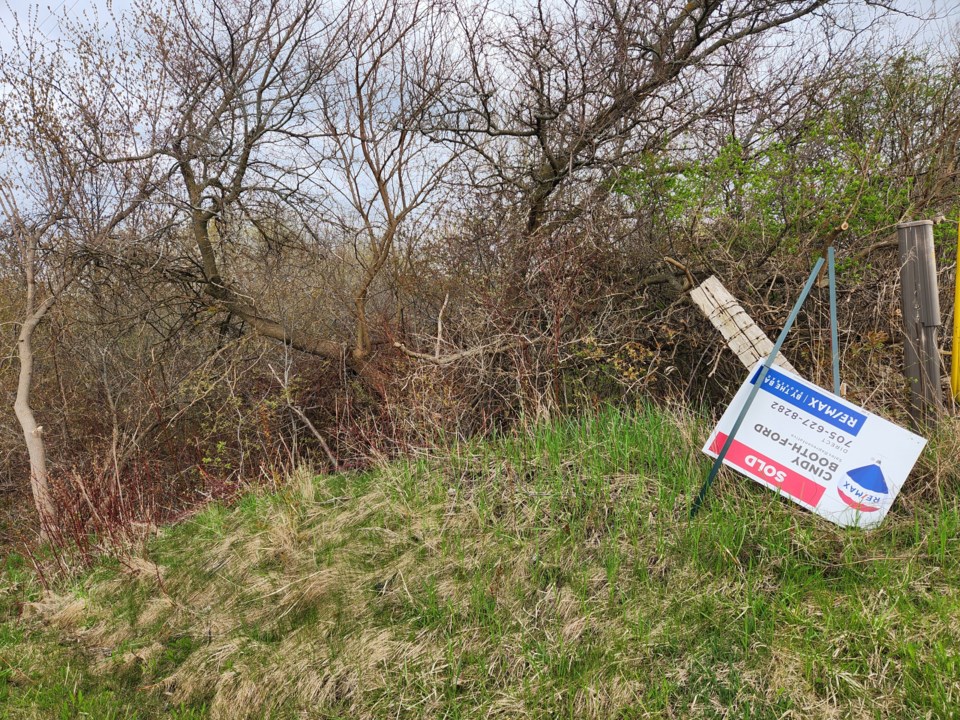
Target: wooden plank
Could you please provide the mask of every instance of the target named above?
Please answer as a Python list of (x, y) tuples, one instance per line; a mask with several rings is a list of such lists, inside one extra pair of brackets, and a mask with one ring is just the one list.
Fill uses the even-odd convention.
[[(710, 276), (699, 286), (691, 290), (691, 299), (724, 337), (729, 347), (747, 368), (751, 368), (759, 361), (767, 358), (773, 348), (773, 343), (749, 316), (743, 308), (715, 276)], [(794, 373), (799, 374), (789, 361), (781, 353), (775, 358), (774, 365)]]

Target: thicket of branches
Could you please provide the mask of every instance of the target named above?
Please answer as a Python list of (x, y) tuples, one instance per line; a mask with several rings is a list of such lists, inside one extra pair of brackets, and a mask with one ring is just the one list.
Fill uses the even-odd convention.
[[(0, 58), (0, 317), (7, 341), (0, 377), (0, 484), (31, 495), (50, 532), (166, 518), (207, 497), (231, 494), (240, 482), (276, 481), (285, 467), (306, 456), (324, 467), (348, 467), (455, 435), (469, 436), (603, 404), (679, 399), (699, 405), (720, 402), (744, 372), (686, 298), (691, 285), (717, 273), (768, 331), (775, 333), (815, 257), (831, 242), (838, 247), (844, 372), (854, 398), (896, 415), (902, 398), (896, 262), (890, 238), (898, 221), (956, 215), (960, 106), (960, 54), (882, 42), (885, 16), (876, 5), (818, 0), (586, 0), (499, 5), (428, 0), (177, 0), (140, 3), (122, 19), (62, 19), (55, 42), (29, 22), (10, 28), (14, 41)], [(801, 370), (822, 381), (828, 364), (824, 299), (814, 297), (785, 351)], [(947, 276), (956, 268), (946, 241), (940, 263)], [(936, 231), (943, 241), (956, 232), (945, 222)]]

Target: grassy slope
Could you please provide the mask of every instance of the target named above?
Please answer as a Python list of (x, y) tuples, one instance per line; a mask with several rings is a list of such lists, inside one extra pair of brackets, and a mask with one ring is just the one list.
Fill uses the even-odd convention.
[[(705, 428), (652, 411), (550, 425), (524, 438), (459, 448), (448, 457), (396, 463), (368, 474), (313, 478), (304, 472), (279, 496), (248, 496), (232, 509), (215, 506), (160, 535), (142, 558), (103, 566), (57, 594), (38, 595), (15, 620), (17, 599), (36, 592), (26, 571), (10, 558), (0, 590), (0, 717), (220, 717), (441, 718), (960, 717), (960, 510), (956, 500), (900, 502), (882, 528), (870, 534), (834, 528), (743, 479), (726, 473), (697, 521), (687, 522), (686, 507), (708, 465), (697, 449)], [(956, 465), (949, 460), (940, 480), (957, 488)]]

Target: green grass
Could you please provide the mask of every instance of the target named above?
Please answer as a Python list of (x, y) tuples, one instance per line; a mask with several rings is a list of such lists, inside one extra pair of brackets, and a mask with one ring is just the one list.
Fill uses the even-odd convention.
[(108, 562), (53, 593), (39, 594), (27, 566), (15, 558), (6, 560), (0, 596), (0, 718), (94, 717), (99, 718), (363, 718), (661, 718), (960, 717), (960, 507), (949, 489), (960, 487), (949, 443), (933, 444), (921, 471), (943, 491), (907, 494), (876, 532), (840, 530), (732, 473), (723, 473), (699, 518), (690, 523), (686, 510), (709, 465), (698, 449), (707, 429), (692, 418), (645, 409), (556, 422), (523, 435), (456, 446), (433, 457), (400, 461), (370, 472), (317, 478), (299, 471), (282, 494), (246, 496), (231, 508), (211, 506), (187, 522), (163, 530), (140, 558)]

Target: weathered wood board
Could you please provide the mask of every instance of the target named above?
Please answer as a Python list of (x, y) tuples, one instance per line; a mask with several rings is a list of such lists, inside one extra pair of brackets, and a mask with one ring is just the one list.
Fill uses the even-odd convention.
[[(752, 368), (759, 361), (766, 359), (773, 348), (773, 343), (714, 275), (710, 276), (699, 286), (691, 290), (691, 299), (724, 337), (729, 347), (747, 368)], [(800, 375), (780, 352), (775, 359), (774, 365)]]

